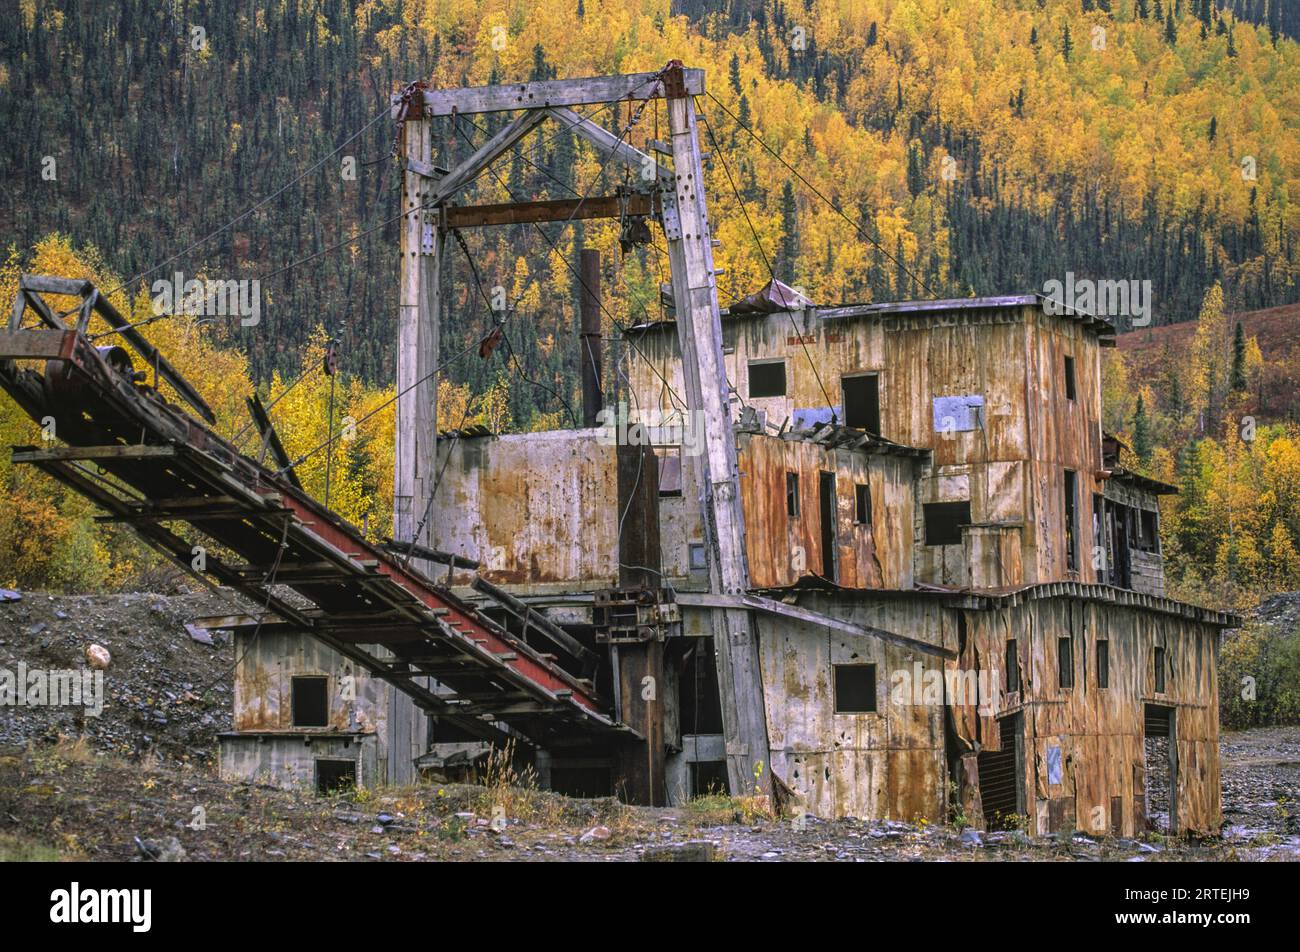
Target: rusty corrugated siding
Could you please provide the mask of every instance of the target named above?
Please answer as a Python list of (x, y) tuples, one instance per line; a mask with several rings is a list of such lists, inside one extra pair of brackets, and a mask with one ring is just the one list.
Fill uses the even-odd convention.
[[(450, 454), (433, 506), (433, 543), (436, 548), (480, 560), (480, 574), (491, 582), (518, 590), (579, 591), (617, 586), (617, 475), (615, 447), (598, 440), (599, 430), (566, 430), (447, 441), (440, 445), (440, 464)], [(468, 584), (474, 573), (460, 570), (453, 575), (454, 584)]]
[[(913, 670), (916, 665), (933, 668), (935, 658), (872, 638), (846, 635), (799, 622), (763, 619), (759, 624), (763, 676), (773, 771), (799, 795), (809, 812), (822, 817), (941, 819), (945, 808), (945, 761), (942, 705), (901, 704), (893, 697), (892, 672)], [(943, 622), (938, 612), (917, 602), (898, 602), (873, 606), (858, 606), (845, 612), (855, 621), (906, 630), (913, 635), (929, 634), (942, 640)], [(876, 664), (877, 713), (836, 714), (833, 675), (835, 664)]]
[[(818, 479), (823, 472), (835, 474), (835, 542), (836, 584), (851, 588), (910, 588), (912, 583), (912, 531), (916, 462), (910, 457), (871, 454), (860, 450), (829, 449), (814, 443), (754, 434), (739, 434), (739, 462), (752, 586), (759, 588), (792, 585), (803, 575), (822, 575), (823, 553)], [(855, 490), (859, 483), (870, 487), (871, 523), (857, 524)], [(787, 501), (787, 473), (799, 476), (800, 510), (797, 516), (789, 515)]]
[[(1017, 606), (966, 612), (969, 636), (962, 663), (996, 671), (999, 712), (1023, 711), (1026, 751), (1023, 782), (1040, 831), (1048, 832), (1049, 815), (1072, 816), (1080, 829), (1101, 834), (1117, 826), (1125, 835), (1134, 835), (1135, 798), (1142, 793), (1144, 708), (1147, 703), (1172, 706), (1176, 712), (1178, 759), (1178, 817), (1180, 829), (1211, 833), (1217, 830), (1222, 818), (1218, 750), (1218, 697), (1215, 660), (1218, 628), (1195, 620), (1138, 608), (1065, 598), (1031, 599)], [(977, 740), (990, 750), (1001, 749), (996, 716), (954, 708), (954, 720), (967, 743)], [(1006, 696), (1003, 660), (1007, 639), (1016, 639), (1024, 693), (1019, 697)], [(1059, 687), (1057, 638), (1071, 638), (1074, 671), (1073, 688)], [(1168, 667), (1165, 693), (1155, 694), (1153, 657), (1156, 646), (1165, 648)], [(1108, 641), (1109, 687), (1099, 688), (1097, 676), (1097, 641)], [(1062, 765), (1061, 783), (1051, 784), (1046, 765), (1050, 747), (1059, 747)], [(1122, 814), (1116, 819), (1111, 809), (1117, 802)]]
[[(728, 377), (742, 399), (777, 424), (792, 417), (796, 409), (825, 407), (824, 384), (834, 404), (841, 403), (841, 377), (868, 372), (879, 374), (882, 430), (886, 439), (933, 451), (933, 468), (921, 482), (918, 503), (970, 500), (972, 523), (1003, 527), (996, 545), (923, 546), (919, 517), (916, 522), (916, 580), (934, 584), (965, 586), (1002, 578), (1005, 584), (1045, 581), (1096, 581), (1092, 555), (1092, 494), (1102, 491), (1095, 475), (1101, 467), (1100, 346), (1096, 335), (1074, 319), (1046, 315), (1036, 303), (1012, 307), (964, 307), (948, 313), (866, 315), (824, 322), (793, 315), (802, 332), (797, 336), (786, 313), (724, 322)], [(629, 377), (644, 406), (668, 399), (660, 374), (680, 390), (681, 371), (675, 334), (660, 329), (639, 335)], [(984, 399), (984, 426), (973, 431), (935, 433), (933, 399), (967, 395)], [(748, 362), (784, 357), (787, 371), (787, 396), (754, 399), (748, 391)], [(1077, 472), (1077, 563), (1067, 566), (1064, 529), (1064, 469)], [(1065, 396), (1065, 356), (1074, 358), (1075, 399)]]

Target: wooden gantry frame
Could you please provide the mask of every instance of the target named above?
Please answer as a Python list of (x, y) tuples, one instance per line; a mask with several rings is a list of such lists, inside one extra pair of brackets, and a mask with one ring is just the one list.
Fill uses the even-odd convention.
[[(401, 123), (402, 209), (394, 533), (396, 540), (432, 548), (429, 518), (436, 462), (436, 403), (440, 324), (438, 285), (448, 230), (468, 226), (565, 221), (648, 213), (661, 225), (667, 242), (688, 412), (700, 414), (706, 452), (685, 460), (700, 487), (711, 595), (725, 596), (710, 613), (721, 695), (729, 781), (733, 793), (774, 792), (754, 614), (741, 600), (750, 588), (736, 448), (730, 415), (717, 289), (694, 99), (705, 91), (704, 72), (673, 61), (657, 72), (455, 89), (429, 89), (417, 82), (392, 99), (393, 117)], [(634, 168), (647, 187), (640, 194), (466, 207), (452, 206), (454, 196), (493, 163), (546, 121), (557, 123), (592, 146), (606, 160)], [(574, 107), (662, 99), (667, 103), (671, 168), (574, 111)], [(445, 172), (434, 163), (433, 120), (438, 117), (506, 112), (519, 114), (474, 152)]]

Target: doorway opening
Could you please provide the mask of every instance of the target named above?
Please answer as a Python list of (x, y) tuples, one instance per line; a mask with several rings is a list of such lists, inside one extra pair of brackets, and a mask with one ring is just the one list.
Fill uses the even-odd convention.
[(835, 521), (836, 513), (835, 474), (828, 472), (820, 472), (819, 477), (822, 568), (821, 576), (831, 582), (836, 582), (836, 563), (835, 552), (836, 542)]
[(1144, 710), (1144, 796), (1146, 826), (1148, 830), (1170, 833), (1177, 831), (1177, 815), (1176, 788), (1177, 776), (1176, 716), (1173, 707), (1146, 703)]
[(978, 772), (981, 803), (987, 827), (990, 831), (1016, 828), (1019, 817), (1023, 815), (1021, 774), (1022, 714), (1016, 713), (999, 720), (1000, 751), (983, 750), (978, 755)]

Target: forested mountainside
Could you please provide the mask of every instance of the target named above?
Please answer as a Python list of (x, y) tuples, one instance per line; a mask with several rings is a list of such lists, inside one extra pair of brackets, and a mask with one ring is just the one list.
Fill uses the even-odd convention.
[[(1297, 12), (1281, 3), (1135, 0), (793, 0), (569, 0), (541, 5), (524, 0), (206, 0), (90, 2), (23, 0), (0, 22), (0, 76), (8, 133), (1, 157), (0, 229), (17, 250), (56, 230), (97, 251), (124, 279), (178, 255), (161, 271), (263, 279), (268, 321), (253, 334), (217, 329), (248, 351), (256, 379), (295, 369), (303, 343), (317, 323), (344, 337), (351, 368), (374, 382), (390, 378), (396, 244), (393, 125), (384, 114), (389, 95), (412, 78), (454, 85), (656, 68), (672, 57), (706, 68), (712, 95), (700, 103), (720, 146), (710, 181), (727, 297), (757, 288), (767, 273), (725, 175), (731, 170), (779, 277), (826, 302), (1027, 290), (1063, 274), (1153, 281), (1156, 324), (1191, 319), (1207, 286), (1221, 280), (1230, 309), (1256, 308), (1296, 301), (1297, 212), (1289, 194), (1300, 166), (1295, 124), (1300, 93), (1300, 48), (1289, 38)], [(571, 329), (575, 282), (538, 234), (523, 226), (469, 239), (483, 276), (506, 286), (536, 280), (512, 341), (531, 374), (555, 377), (577, 356), (547, 343)], [(545, 133), (499, 180), (485, 176), (482, 192), (556, 198), (599, 186), (585, 181), (597, 167), (587, 153)], [(609, 227), (568, 230), (560, 247), (582, 238), (605, 247), (629, 317), (655, 308), (661, 258), (650, 248), (619, 256)], [(491, 123), (442, 129), (450, 151), (481, 140)], [(474, 305), (467, 268), (453, 260), (453, 291), (464, 316)], [(197, 247), (189, 246), (272, 194), (275, 198)], [(481, 388), (491, 369), (473, 366), (464, 379)], [(782, 160), (760, 148), (737, 123), (749, 124)], [(843, 208), (850, 222), (830, 213), (813, 188)], [(650, 120), (631, 133), (635, 141), (653, 133)], [(453, 320), (447, 351), (463, 345)]]
[[(398, 232), (391, 94), (413, 79), (451, 86), (658, 69), (672, 58), (707, 70), (709, 94), (699, 99), (724, 304), (777, 276), (822, 303), (1037, 290), (1066, 276), (1152, 282), (1154, 325), (1196, 321), (1176, 359), (1186, 374), (1129, 369), (1121, 352), (1106, 363), (1107, 427), (1133, 445), (1129, 463), (1185, 489), (1166, 503), (1167, 557), (1175, 595), (1242, 601), (1261, 591), (1300, 587), (1300, 449), (1292, 353), (1269, 346), (1266, 321), (1237, 336), (1235, 314), (1299, 301), (1295, 187), (1300, 178), (1300, 48), (1295, 7), (1272, 0), (793, 0), (567, 0), (545, 5), (526, 0), (124, 0), (114, 3), (22, 0), (0, 19), (0, 93), (8, 132), (0, 152), (0, 233), (7, 248), (0, 272), (0, 299), (10, 300), (20, 269), (93, 277), (127, 314), (151, 317), (150, 282), (174, 276), (261, 280), (260, 323), (175, 317), (144, 328), (217, 408), (223, 433), (245, 429), (244, 395), (257, 386), (275, 400), (320, 359), (327, 336), (341, 340), (341, 379), (309, 374), (273, 410), (291, 457), (320, 444), (349, 416), (370, 422), (299, 468), (308, 489), (320, 493), (329, 456), (333, 505), (350, 520), (386, 532), (392, 504), (392, 396)], [(658, 285), (668, 277), (663, 242), (622, 248), (618, 222), (479, 230), (448, 243), (440, 423), (481, 422), (498, 431), (566, 426), (578, 401), (577, 284), (570, 269), (580, 244), (603, 252), (609, 338), (624, 324), (662, 316)], [(128, 585), (151, 564), (125, 536), (93, 527), (90, 510), (37, 474), (19, 472), (0, 459), (10, 505), (0, 509), (0, 560), (11, 583), (85, 589)], [(466, 203), (608, 194), (625, 180), (553, 127), (544, 127), (463, 196)], [(662, 106), (583, 110), (610, 129), (641, 146), (664, 133)], [(466, 156), (506, 119), (472, 116), (436, 129), (444, 166)], [(484, 359), (468, 347), (495, 325), (481, 292), (500, 286), (511, 309), (501, 346)], [(12, 406), (0, 406), (0, 443), (36, 439)]]

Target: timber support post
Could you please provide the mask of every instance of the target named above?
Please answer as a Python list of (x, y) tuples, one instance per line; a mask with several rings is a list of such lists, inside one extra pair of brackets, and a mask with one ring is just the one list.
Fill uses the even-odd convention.
[[(688, 408), (701, 416), (704, 452), (684, 459), (700, 492), (711, 593), (741, 595), (750, 588), (736, 446), (730, 413), (729, 387), (723, 357), (722, 330), (694, 102), (681, 63), (672, 63), (664, 74), (674, 172), (665, 194), (664, 230), (668, 241), (672, 286)], [(717, 663), (729, 785), (734, 796), (763, 791), (774, 796), (757, 632), (752, 613), (745, 609), (721, 608), (711, 610), (711, 625)]]
[(666, 806), (665, 755), (665, 693), (664, 660), (666, 616), (660, 573), (661, 565), (657, 458), (650, 446), (621, 444), (617, 448), (618, 511), (621, 519), (618, 547), (620, 590), (598, 596), (601, 636), (607, 640), (618, 702), (618, 720), (636, 732), (639, 738), (625, 742), (619, 748), (618, 770), (624, 798), (631, 804)]
[[(439, 219), (440, 207), (429, 207), (433, 181), (428, 172), (433, 166), (431, 121), (425, 114), (422, 84), (412, 84), (404, 94), (401, 114), (402, 218), (400, 241), (400, 302), (398, 335), (393, 537), (400, 542), (434, 548), (429, 513), (436, 466), (437, 375), (434, 371), (439, 359), (439, 276), (444, 234)], [(414, 560), (415, 567), (427, 575), (433, 570), (426, 560)]]

